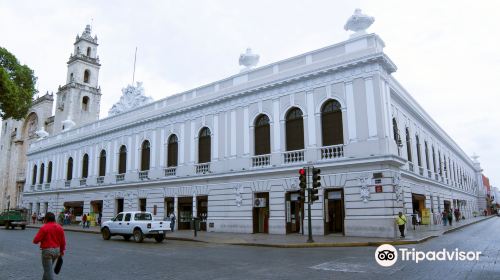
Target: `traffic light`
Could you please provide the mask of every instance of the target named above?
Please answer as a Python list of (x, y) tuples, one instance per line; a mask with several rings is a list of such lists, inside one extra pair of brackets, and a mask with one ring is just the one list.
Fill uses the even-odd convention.
[(312, 167), (312, 181), (311, 198), (311, 202), (313, 202), (319, 200), (318, 189), (320, 186), (321, 188), (320, 178), (321, 180), (320, 171), (321, 173), (320, 169)]
[(300, 195), (299, 200), (304, 200), (305, 198), (305, 190), (307, 187), (307, 175), (306, 168), (301, 168), (303, 169), (299, 169), (299, 177)]

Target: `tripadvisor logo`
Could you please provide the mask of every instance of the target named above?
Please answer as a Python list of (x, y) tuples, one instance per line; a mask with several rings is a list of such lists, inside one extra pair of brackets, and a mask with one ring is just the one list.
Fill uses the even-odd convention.
[(378, 264), (385, 267), (389, 267), (393, 265), (397, 262), (399, 255), (401, 261), (411, 261), (417, 263), (425, 260), (430, 261), (478, 261), (481, 253), (480, 251), (461, 251), (457, 248), (451, 251), (444, 249), (437, 251), (418, 251), (413, 248), (401, 248), (397, 249), (393, 246), (389, 244), (382, 244), (375, 250), (375, 259)]

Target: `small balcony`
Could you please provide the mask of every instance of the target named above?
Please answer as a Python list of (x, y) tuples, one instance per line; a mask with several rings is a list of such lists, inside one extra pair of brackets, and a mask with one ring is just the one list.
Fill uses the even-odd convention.
[(120, 182), (124, 181), (125, 177), (125, 174), (117, 174), (116, 177), (116, 182)]
[(149, 175), (149, 171), (147, 170), (143, 171), (140, 171), (139, 174), (139, 179), (142, 180), (149, 180), (148, 173)]
[(165, 177), (174, 176), (176, 175), (176, 167), (169, 167), (164, 169), (164, 175)]
[(252, 157), (252, 167), (262, 167), (269, 166), (271, 161), (271, 159), (270, 154), (266, 154), (264, 155), (257, 155)]
[(297, 150), (293, 151), (283, 152), (283, 160), (284, 164), (290, 164), (304, 162), (304, 150)]
[(419, 174), (422, 176), (424, 176), (424, 168), (420, 166), (419, 167)]
[(70, 187), (71, 183), (71, 180), (66, 180), (65, 183), (65, 187)]
[(30, 191), (34, 191), (35, 189), (35, 185), (31, 185), (30, 187)]
[(328, 160), (340, 158), (344, 157), (344, 150), (343, 152), (344, 145), (334, 145), (332, 146), (328, 146), (322, 147), (318, 150), (320, 150), (320, 159), (323, 160)]
[(50, 189), (50, 183), (45, 183), (44, 185), (44, 189)]
[(41, 191), (42, 189), (42, 184), (38, 184), (37, 186), (36, 184), (36, 189), (37, 191)]
[(414, 172), (414, 164), (412, 162), (408, 162), (408, 170), (412, 172)]
[(97, 184), (103, 184), (104, 182), (104, 176), (101, 176), (97, 177)]
[(203, 174), (210, 173), (210, 163), (201, 163), (196, 165), (196, 174)]
[(432, 179), (432, 172), (429, 170), (427, 170), (427, 172), (428, 178)]
[(85, 186), (87, 183), (87, 179), (85, 178), (83, 178), (79, 180), (80, 184), (80, 186)]

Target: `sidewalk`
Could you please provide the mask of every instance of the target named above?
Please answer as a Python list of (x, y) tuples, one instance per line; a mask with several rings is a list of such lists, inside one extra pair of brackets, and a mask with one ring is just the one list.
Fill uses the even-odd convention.
[[(170, 232), (166, 234), (166, 240), (175, 240), (221, 244), (249, 246), (256, 246), (286, 248), (330, 247), (347, 247), (370, 246), (378, 246), (382, 244), (402, 245), (409, 244), (416, 244), (424, 242), (430, 239), (459, 229), (472, 224), (492, 218), (497, 216), (492, 216), (472, 218), (455, 223), (451, 226), (434, 225), (430, 226), (418, 226), (414, 231), (412, 226), (407, 229), (407, 238), (403, 239), (374, 238), (366, 237), (346, 237), (341, 235), (333, 234), (325, 236), (313, 236), (315, 243), (306, 243), (307, 235), (293, 234), (285, 235), (263, 234), (218, 233), (210, 232), (198, 232), (195, 238), (193, 230), (185, 230)], [(81, 226), (64, 226), (65, 231), (82, 232), (100, 234), (100, 227), (92, 227), (84, 230)], [(31, 224), (27, 227), (35, 228), (39, 228), (42, 224)]]

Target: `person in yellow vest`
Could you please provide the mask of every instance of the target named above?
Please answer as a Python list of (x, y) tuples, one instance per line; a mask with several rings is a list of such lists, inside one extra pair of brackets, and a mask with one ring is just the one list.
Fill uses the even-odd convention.
[(405, 230), (405, 224), (407, 223), (406, 216), (403, 215), (402, 212), (398, 212), (398, 217), (396, 219), (397, 226), (398, 225), (401, 236), (400, 236), (401, 238), (405, 238), (404, 232)]

